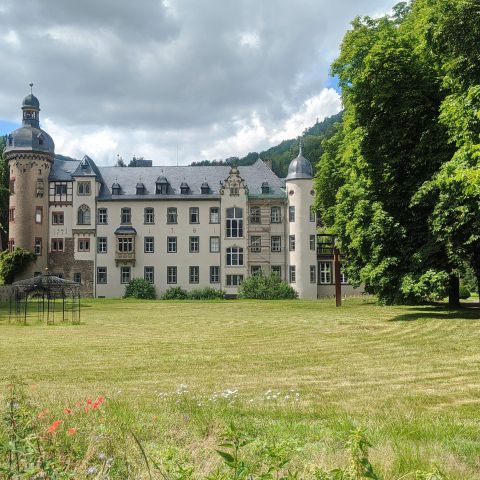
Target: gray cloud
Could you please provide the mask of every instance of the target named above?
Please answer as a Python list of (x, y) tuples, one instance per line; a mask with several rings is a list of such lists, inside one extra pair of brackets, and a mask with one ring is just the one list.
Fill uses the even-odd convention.
[[(348, 24), (355, 15), (373, 14), (388, 10), (393, 2), (385, 0), (343, 0), (336, 2), (321, 0), (163, 0), (137, 0), (133, 2), (114, 0), (83, 0), (79, 3), (60, 0), (3, 0), (0, 10), (0, 21), (3, 27), (0, 37), (0, 61), (4, 68), (0, 98), (5, 119), (11, 120), (19, 118), (19, 103), (32, 79), (42, 106), (42, 118), (57, 126), (57, 134), (65, 136), (64, 147), (77, 153), (82, 145), (70, 148), (67, 142), (78, 137), (87, 140), (104, 130), (115, 140), (104, 145), (100, 161), (110, 161), (118, 151), (127, 157), (133, 153), (142, 155), (142, 149), (171, 157), (179, 142), (184, 153), (183, 160), (199, 159), (200, 152), (208, 151), (210, 146), (235, 135), (255, 115), (268, 132), (281, 130), (291, 116), (300, 111), (304, 102), (320, 93), (327, 80), (329, 67)], [(265, 138), (255, 145), (245, 145), (244, 150), (269, 146)], [(241, 155), (245, 151), (231, 151), (231, 155)], [(164, 158), (163, 163), (171, 162), (173, 158)]]

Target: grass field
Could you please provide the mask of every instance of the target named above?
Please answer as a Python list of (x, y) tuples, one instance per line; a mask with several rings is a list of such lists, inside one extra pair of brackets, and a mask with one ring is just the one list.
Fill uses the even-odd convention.
[[(350, 429), (363, 426), (372, 445), (371, 462), (386, 479), (397, 478), (413, 470), (437, 465), (453, 479), (480, 479), (480, 311), (474, 308), (450, 311), (440, 307), (383, 307), (364, 300), (347, 300), (341, 309), (336, 309), (332, 301), (294, 301), (142, 302), (126, 300), (84, 300), (81, 325), (8, 325), (6, 319), (0, 319), (0, 373), (3, 394), (13, 375), (25, 383), (27, 392), (40, 407), (47, 406), (54, 412), (81, 399), (101, 395), (106, 396), (103, 436), (96, 436), (88, 451), (115, 450), (115, 442), (126, 442), (124, 430), (134, 430), (151, 454), (161, 459), (168, 455), (196, 465), (201, 475), (214, 470), (219, 461), (214, 451), (226, 426), (231, 420), (255, 439), (245, 454), (254, 458), (265, 443), (283, 445), (291, 457), (291, 466), (306, 471), (316, 464), (330, 469), (346, 462), (343, 445)], [(136, 477), (142, 478), (139, 454)]]

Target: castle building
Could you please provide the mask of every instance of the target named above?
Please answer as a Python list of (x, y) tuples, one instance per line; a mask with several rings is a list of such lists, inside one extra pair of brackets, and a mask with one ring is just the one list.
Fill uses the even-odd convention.
[[(86, 155), (79, 161), (55, 155), (55, 146), (51, 137), (41, 129), (39, 121), (40, 103), (32, 93), (22, 101), (23, 126), (8, 135), (5, 154), (10, 169), (9, 250), (21, 247), (35, 252), (37, 259), (18, 279), (35, 275), (47, 268), (53, 273), (80, 282), (85, 295), (100, 297), (119, 297), (125, 294), (125, 287), (132, 278), (143, 277), (154, 284), (158, 295), (174, 285), (188, 290), (208, 286), (224, 289), (228, 295), (236, 296), (239, 286), (245, 278), (258, 272), (274, 272), (296, 289), (300, 298), (313, 299), (334, 295), (334, 279), (331, 237), (317, 235), (312, 164), (300, 153), (290, 164), (287, 179), (281, 179), (260, 159), (251, 166), (232, 167), (226, 166), (152, 166), (150, 162), (141, 161), (137, 167), (101, 167)], [(347, 292), (351, 291), (346, 278), (341, 276)]]

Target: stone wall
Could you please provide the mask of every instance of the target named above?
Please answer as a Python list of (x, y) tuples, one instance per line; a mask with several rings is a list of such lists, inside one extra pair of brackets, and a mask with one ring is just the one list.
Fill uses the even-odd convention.
[(75, 260), (74, 255), (74, 238), (66, 238), (64, 244), (64, 252), (49, 252), (49, 271), (54, 274), (60, 274), (67, 279), (74, 280), (75, 273), (79, 273), (81, 276), (81, 295), (90, 297), (94, 296), (94, 260)]

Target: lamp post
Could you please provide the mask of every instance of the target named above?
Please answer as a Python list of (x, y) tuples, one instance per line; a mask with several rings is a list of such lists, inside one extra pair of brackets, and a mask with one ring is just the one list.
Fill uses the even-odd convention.
[(335, 237), (333, 253), (334, 255), (334, 267), (335, 287), (335, 291), (336, 307), (340, 307), (342, 305), (341, 290), (341, 280), (340, 257), (340, 251), (337, 245), (337, 241)]

